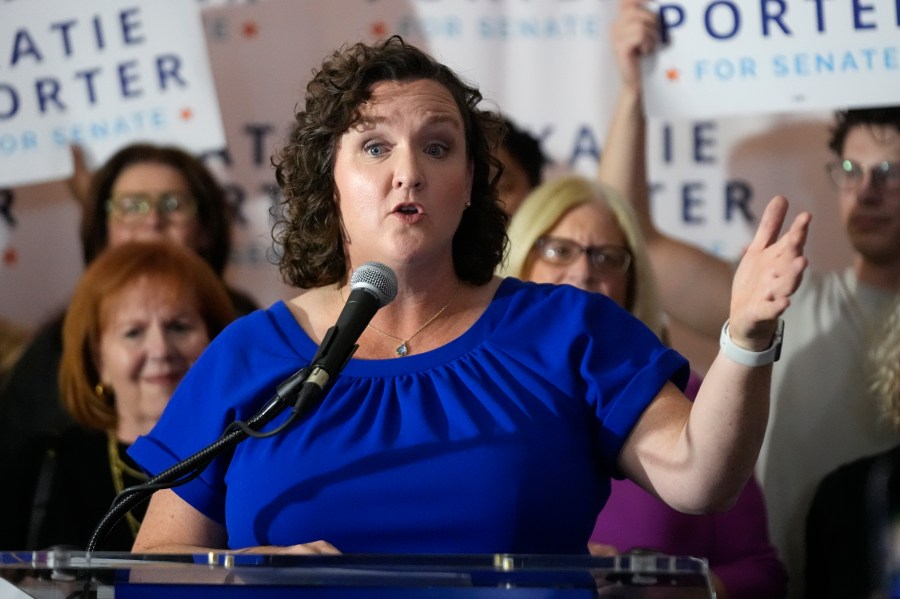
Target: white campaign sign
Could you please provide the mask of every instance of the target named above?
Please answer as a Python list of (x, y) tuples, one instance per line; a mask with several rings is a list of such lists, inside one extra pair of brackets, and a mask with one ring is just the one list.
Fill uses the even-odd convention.
[(97, 164), (131, 141), (142, 140), (177, 144), (196, 153), (224, 146), (224, 137), (197, 0), (155, 0), (151, 2), (127, 2), (123, 0), (21, 0), (3, 5), (0, 23), (0, 188), (62, 178), (72, 173), (69, 143), (84, 144)]
[[(547, 176), (571, 170), (593, 176), (620, 85), (608, 33), (619, 7), (619, 0), (271, 0), (240, 3), (235, 0), (182, 0), (179, 19), (170, 18), (171, 44), (182, 43), (173, 32), (203, 4), (206, 46), (219, 101), (191, 102), (195, 112), (220, 109), (227, 141), (203, 151), (204, 159), (226, 187), (236, 216), (232, 256), (226, 276), (231, 284), (251, 294), (263, 306), (298, 293), (283, 284), (272, 259), (270, 206), (278, 193), (270, 158), (283, 143), (311, 72), (335, 47), (358, 40), (373, 41), (395, 32), (435, 54), (484, 91), (487, 107), (498, 107), (539, 138), (554, 163)], [(737, 257), (749, 241), (765, 203), (778, 192), (791, 198), (792, 213), (811, 209), (816, 216), (806, 249), (815, 268), (837, 267), (849, 262), (849, 250), (838, 218), (838, 205), (823, 166), (830, 158), (826, 146), (830, 114), (797, 110), (790, 114), (749, 114), (718, 118), (706, 116), (649, 119), (647, 159), (655, 219), (664, 231), (728, 258)], [(78, 236), (79, 207), (57, 174), (45, 183), (0, 188), (0, 315), (32, 328), (64, 307), (83, 267)], [(6, 19), (11, 6), (49, 6), (49, 0), (0, 0), (3, 32), (22, 29), (37, 18), (26, 10)], [(54, 22), (64, 21), (70, 4), (85, 8), (86, 19), (101, 12), (99, 0), (62, 4)], [(9, 82), (9, 48), (0, 51), (0, 81)], [(173, 1), (138, 3), (142, 15), (172, 5)], [(71, 79), (72, 68), (65, 61), (50, 73)], [(192, 147), (211, 131), (202, 130), (180, 143)], [(91, 142), (90, 167), (102, 164)], [(0, 172), (7, 173), (8, 154), (0, 154)], [(829, 7), (846, 0), (820, 0)], [(128, 143), (118, 139), (109, 142), (110, 148)], [(0, 140), (9, 123), (0, 122)], [(113, 12), (120, 3), (104, 2)], [(168, 52), (164, 43), (152, 53)]]
[(900, 4), (894, 0), (689, 0), (659, 3), (664, 49), (647, 61), (645, 72), (647, 110), (650, 116), (663, 118), (698, 117), (888, 105), (900, 103)]

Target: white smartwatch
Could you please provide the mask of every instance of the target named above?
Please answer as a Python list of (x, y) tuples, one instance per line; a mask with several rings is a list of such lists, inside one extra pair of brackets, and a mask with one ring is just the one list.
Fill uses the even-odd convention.
[(784, 325), (783, 319), (778, 318), (777, 326), (771, 346), (767, 349), (760, 352), (755, 352), (744, 349), (733, 343), (729, 333), (729, 324), (727, 320), (722, 329), (720, 337), (720, 346), (725, 356), (733, 361), (745, 366), (754, 367), (771, 364), (779, 359), (783, 339)]

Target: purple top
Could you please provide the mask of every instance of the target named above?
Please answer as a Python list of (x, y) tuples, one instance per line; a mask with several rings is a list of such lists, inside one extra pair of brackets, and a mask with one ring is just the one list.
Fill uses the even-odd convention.
[[(728, 591), (730, 599), (780, 598), (785, 596), (787, 581), (786, 570), (768, 536), (766, 509), (758, 483), (754, 476), (748, 482), (734, 507), (725, 512), (705, 515), (691, 515), (676, 511), (629, 480), (612, 480), (611, 494), (596, 521), (590, 542), (613, 545), (620, 553), (639, 548), (675, 555), (706, 558), (711, 569), (721, 580)], [(700, 380), (693, 372), (685, 393), (691, 400), (696, 396)]]

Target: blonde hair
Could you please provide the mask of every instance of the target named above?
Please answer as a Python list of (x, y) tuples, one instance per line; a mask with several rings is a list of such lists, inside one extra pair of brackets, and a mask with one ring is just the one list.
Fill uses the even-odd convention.
[(889, 315), (881, 336), (874, 345), (870, 354), (873, 375), (870, 388), (882, 404), (885, 415), (895, 430), (900, 431), (900, 297), (898, 297)]
[(523, 270), (537, 240), (549, 231), (571, 209), (581, 205), (593, 202), (606, 206), (611, 210), (625, 238), (633, 259), (629, 269), (628, 296), (625, 308), (661, 337), (664, 329), (662, 311), (655, 280), (643, 237), (633, 210), (624, 197), (611, 187), (579, 175), (569, 174), (552, 179), (536, 187), (528, 196), (513, 216), (507, 233), (510, 240), (508, 258), (497, 273), (503, 276), (522, 277)]
[(102, 390), (96, 359), (99, 352), (104, 306), (135, 284), (148, 280), (156, 287), (178, 296), (183, 293), (190, 294), (204, 323), (210, 340), (235, 318), (235, 312), (225, 286), (209, 264), (188, 248), (168, 242), (138, 242), (125, 243), (105, 250), (90, 264), (80, 279), (70, 302), (63, 324), (63, 349), (59, 377), (62, 404), (80, 425), (100, 430), (113, 429), (117, 423), (117, 414), (112, 397)]

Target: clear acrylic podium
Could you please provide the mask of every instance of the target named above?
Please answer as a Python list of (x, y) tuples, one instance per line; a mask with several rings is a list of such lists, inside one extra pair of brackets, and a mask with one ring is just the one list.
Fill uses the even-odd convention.
[(599, 597), (603, 598), (694, 599), (715, 597), (704, 559), (654, 555), (626, 555), (615, 557), (516, 555), (355, 555), (331, 556), (236, 555), (220, 553), (189, 555), (149, 555), (50, 551), (52, 552), (0, 552), (0, 599), (100, 599), (278, 597), (371, 599), (393, 598), (559, 599)]

